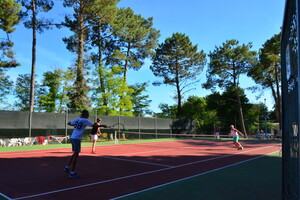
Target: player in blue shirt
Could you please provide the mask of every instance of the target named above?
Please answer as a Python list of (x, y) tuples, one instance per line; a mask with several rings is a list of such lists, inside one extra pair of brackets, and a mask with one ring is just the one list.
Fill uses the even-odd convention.
[(69, 177), (72, 178), (80, 178), (80, 177), (75, 171), (77, 160), (78, 157), (81, 150), (81, 141), (83, 133), (84, 133), (85, 127), (90, 126), (90, 127), (97, 126), (88, 120), (89, 114), (90, 113), (86, 110), (83, 110), (81, 115), (80, 117), (69, 122), (68, 121), (68, 125), (73, 126), (74, 126), (74, 128), (71, 137), (71, 141), (73, 154), (71, 157), (67, 166), (65, 166), (64, 171), (67, 173), (69, 173)]

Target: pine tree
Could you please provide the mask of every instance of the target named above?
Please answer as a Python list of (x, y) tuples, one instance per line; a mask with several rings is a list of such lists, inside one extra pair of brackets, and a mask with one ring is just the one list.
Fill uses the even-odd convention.
[[(101, 8), (101, 15), (97, 15), (91, 16), (91, 19), (89, 20), (90, 28), (89, 34), (90, 42), (91, 47), (96, 49), (96, 51), (91, 53), (92, 61), (95, 67), (95, 72), (93, 77), (95, 77), (95, 81), (93, 85), (97, 88), (94, 89), (98, 92), (96, 93), (101, 93), (101, 99), (96, 99), (101, 101), (96, 103), (101, 107), (108, 107), (109, 100), (106, 94), (108, 91), (107, 84), (107, 78), (104, 71), (108, 70), (107, 59), (111, 53), (110, 49), (111, 47), (111, 41), (112, 29), (111, 24), (115, 17), (117, 12), (117, 5), (118, 0), (103, 0), (101, 4), (103, 5)], [(108, 115), (110, 109), (105, 109), (107, 112), (102, 114)]]
[[(275, 104), (275, 109), (276, 117), (280, 125), (280, 130), (281, 128), (281, 91), (280, 87), (281, 75), (280, 70), (281, 72), (280, 59), (280, 34), (276, 34), (265, 42), (259, 52), (259, 59), (258, 64), (254, 66), (249, 70), (248, 75), (258, 84), (260, 89), (271, 89), (272, 94)], [(254, 88), (255, 91), (258, 88)]]
[(30, 104), (29, 111), (32, 112), (34, 111), (34, 96), (35, 87), (34, 89), (35, 84), (36, 66), (36, 50), (37, 32), (42, 33), (43, 31), (51, 28), (52, 20), (46, 19), (40, 18), (42, 19), (38, 19), (38, 14), (41, 12), (47, 12), (52, 9), (54, 4), (52, 0), (18, 0), (18, 2), (22, 4), (26, 11), (22, 11), (20, 15), (22, 20), (24, 21), (24, 24), (26, 28), (32, 29), (32, 60), (31, 77), (30, 98)]
[(150, 67), (155, 76), (163, 78), (163, 81), (159, 81), (154, 83), (154, 85), (166, 84), (176, 87), (176, 94), (174, 98), (177, 100), (177, 115), (180, 116), (182, 101), (184, 97), (184, 94), (190, 91), (189, 86), (194, 85), (197, 81), (197, 79), (203, 68), (206, 62), (206, 54), (202, 51), (198, 51), (198, 45), (193, 45), (188, 36), (184, 34), (180, 33), (174, 33), (172, 37), (168, 38), (156, 49), (156, 53), (153, 59), (153, 63)]
[(231, 98), (236, 100), (233, 102), (237, 105), (242, 131), (245, 134), (247, 134), (244, 121), (243, 112), (240, 96), (241, 94), (241, 90), (239, 87), (239, 79), (241, 75), (246, 74), (251, 67), (256, 63), (256, 52), (249, 50), (253, 47), (251, 43), (239, 45), (239, 42), (236, 40), (228, 40), (221, 46), (215, 47), (214, 51), (209, 53), (210, 61), (208, 66), (207, 77), (207, 82), (203, 85), (206, 89), (210, 89), (214, 90), (217, 86), (218, 87), (231, 91), (230, 90), (234, 91), (235, 97)]
[(13, 0), (1, 0), (0, 3), (0, 29), (3, 30), (6, 35), (0, 38), (0, 50), (2, 53), (0, 57), (0, 70), (1, 74), (3, 72), (1, 68), (10, 68), (19, 66), (19, 62), (18, 64), (14, 57), (14, 52), (12, 51), (13, 43), (10, 39), (9, 36), (10, 33), (14, 32), (15, 29), (14, 26), (19, 23), (19, 19), (18, 14), (21, 10), (20, 5)]
[(113, 24), (114, 32), (116, 39), (116, 45), (118, 49), (114, 51), (113, 60), (114, 63), (123, 67), (124, 82), (126, 82), (127, 77), (127, 73), (129, 69), (139, 70), (143, 66), (144, 60), (153, 54), (153, 50), (157, 47), (158, 39), (160, 35), (159, 31), (152, 27), (153, 25), (153, 18), (146, 19), (139, 15), (134, 14), (134, 11), (130, 8), (122, 8), (118, 10), (118, 14)]

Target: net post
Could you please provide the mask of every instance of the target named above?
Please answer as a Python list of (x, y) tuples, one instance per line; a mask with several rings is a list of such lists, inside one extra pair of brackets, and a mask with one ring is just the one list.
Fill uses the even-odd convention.
[(117, 133), (117, 131), (115, 131), (114, 136), (114, 143), (117, 144), (118, 144)]

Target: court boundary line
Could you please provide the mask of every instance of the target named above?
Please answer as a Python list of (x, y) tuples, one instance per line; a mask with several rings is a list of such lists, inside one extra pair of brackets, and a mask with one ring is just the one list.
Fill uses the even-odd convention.
[(166, 167), (174, 167), (171, 165), (166, 165), (157, 163), (153, 163), (149, 162), (139, 161), (127, 159), (118, 158), (113, 156), (98, 156), (101, 157), (114, 160), (118, 160), (122, 161), (131, 162), (145, 164), (157, 166)]
[(194, 178), (200, 176), (204, 175), (221, 170), (230, 167), (244, 163), (264, 157), (268, 156), (269, 155), (280, 151), (276, 151), (263, 155), (257, 157), (242, 161), (222, 167), (205, 172), (191, 176), (180, 179), (166, 183), (152, 187), (146, 189), (131, 193), (114, 198), (110, 199), (113, 200), (117, 200), (126, 197), (130, 196), (144, 192), (145, 192), (162, 187), (175, 183), (186, 180)]
[(14, 200), (12, 199), (11, 198), (7, 196), (2, 193), (0, 193), (0, 197), (3, 197), (7, 199), (5, 200)]
[[(195, 161), (196, 162), (187, 163), (175, 166), (164, 168), (156, 170), (149, 171), (136, 174), (129, 175), (112, 179), (102, 181), (75, 186), (62, 189), (55, 190), (47, 192), (45, 192), (37, 194), (14, 198), (14, 200), (24, 199), (41, 196), (67, 191), (76, 189), (81, 188), (92, 186), (115, 181), (139, 176), (164, 171), (181, 167), (195, 164), (203, 162), (207, 162), (213, 160), (220, 159), (237, 155), (244, 153), (255, 151), (272, 147), (275, 147), (273, 146), (265, 146), (267, 147), (262, 147), (255, 149), (254, 149), (247, 151), (242, 151), (237, 153), (231, 154), (225, 156), (215, 157), (203, 160)], [(261, 155), (264, 156), (266, 155)]]
[[(1, 159), (1, 155), (17, 155), (15, 156), (22, 155), (27, 155), (28, 153), (33, 154), (47, 153), (51, 153), (54, 149), (55, 150), (65, 153), (72, 153), (72, 148), (70, 143), (70, 147), (59, 148), (47, 149), (28, 150), (16, 151), (5, 151), (1, 152), (0, 150), (0, 157)], [(101, 149), (104, 148), (112, 148), (110, 147), (117, 148), (124, 148), (128, 146), (126, 145), (131, 145), (133, 146), (143, 144), (143, 145), (148, 144), (159, 143), (164, 142), (162, 143), (171, 142), (175, 142), (179, 140), (171, 140), (173, 141), (169, 141), (151, 142), (135, 143), (123, 144), (119, 144), (117, 145), (113, 144), (101, 145), (101, 143), (96, 145), (96, 147)], [(90, 146), (84, 146), (80, 148), (83, 149), (88, 149), (92, 147)], [(82, 152), (81, 150), (81, 154), (85, 154)]]
[[(220, 157), (213, 157), (208, 159), (195, 161), (194, 162), (186, 163), (179, 165), (166, 165), (154, 163), (148, 162), (139, 161), (127, 159), (123, 159), (112, 156), (99, 156), (95, 155), (93, 156), (100, 157), (101, 157), (109, 159), (113, 159), (122, 161), (129, 162), (139, 163), (152, 165), (165, 167), (170, 168), (177, 167), (181, 167), (194, 164), (199, 163), (203, 161), (205, 162), (208, 161), (220, 158), (224, 158), (229, 157), (233, 155), (236, 155), (241, 154), (246, 151), (240, 151), (240, 152), (232, 154), (230, 154)], [(172, 150), (171, 148), (167, 150), (150, 151), (144, 152), (133, 153), (125, 154), (120, 154), (124, 156), (125, 155), (135, 154), (142, 153), (155, 152), (164, 151), (168, 151)], [(275, 147), (272, 145), (270, 146), (266, 146), (258, 148), (258, 149), (262, 149), (271, 147)], [(247, 151), (245, 152), (250, 152), (258, 150), (256, 149), (252, 149)]]

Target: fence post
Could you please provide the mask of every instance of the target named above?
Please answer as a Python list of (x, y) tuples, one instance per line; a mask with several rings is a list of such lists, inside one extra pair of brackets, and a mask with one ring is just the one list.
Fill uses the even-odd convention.
[(94, 122), (96, 122), (98, 117), (97, 114), (97, 108), (94, 112), (95, 116), (94, 118)]
[(156, 138), (157, 140), (157, 119), (155, 114), (154, 118), (155, 122), (155, 128)]
[(139, 113), (138, 121), (138, 125), (139, 135), (139, 139), (141, 139), (141, 135), (140, 132), (141, 134), (140, 129), (140, 115)]
[(65, 134), (66, 140), (65, 139), (66, 144), (68, 139), (67, 138), (68, 130), (68, 126), (67, 128), (68, 124), (67, 126), (68, 120), (68, 109), (66, 109), (65, 112)]
[(170, 125), (170, 129), (171, 139), (172, 137), (172, 118), (170, 118), (169, 127)]
[(120, 136), (120, 125), (121, 117), (119, 113), (118, 122), (118, 128), (119, 138)]
[(29, 138), (31, 138), (32, 132), (31, 133), (32, 129), (32, 112), (30, 109), (29, 114)]

